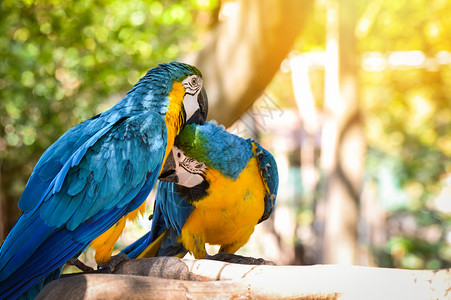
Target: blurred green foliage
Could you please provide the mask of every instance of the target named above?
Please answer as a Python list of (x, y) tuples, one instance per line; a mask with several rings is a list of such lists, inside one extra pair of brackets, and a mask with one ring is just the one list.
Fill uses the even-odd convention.
[[(451, 2), (439, 0), (429, 1), (403, 1), (375, 1), (367, 7), (363, 14), (360, 24), (368, 22), (367, 31), (363, 30), (365, 26), (361, 25), (362, 34), (359, 44), (360, 51), (377, 51), (383, 53), (417, 50), (424, 54), (425, 60), (421, 67), (388, 67), (378, 72), (362, 71), (360, 75), (361, 81), (361, 104), (364, 115), (366, 134), (370, 148), (367, 169), (382, 191), (380, 167), (384, 162), (389, 163), (390, 171), (398, 186), (397, 198), (401, 198), (399, 191), (404, 194), (407, 201), (389, 211), (386, 226), (388, 233), (388, 243), (383, 247), (374, 247), (375, 253), (382, 250), (375, 258), (378, 265), (408, 268), (436, 268), (451, 267), (451, 246), (449, 238), (451, 231), (451, 217), (448, 213), (438, 210), (434, 202), (442, 187), (442, 178), (451, 171), (451, 64), (441, 62), (440, 55), (451, 50), (451, 43), (447, 33), (451, 28)], [(392, 230), (400, 225), (402, 230)], [(383, 202), (385, 198), (379, 197), (379, 201)]]
[(44, 150), (69, 128), (99, 112), (108, 108), (122, 97), (125, 91), (132, 87), (145, 72), (159, 63), (172, 61), (184, 54), (199, 49), (198, 35), (201, 30), (208, 27), (212, 9), (217, 6), (216, 1), (207, 0), (175, 1), (131, 1), (109, 0), (94, 1), (88, 0), (64, 1), (2, 0), (0, 4), (0, 141), (1, 192), (6, 202), (10, 227), (18, 216), (17, 201), (36, 162)]

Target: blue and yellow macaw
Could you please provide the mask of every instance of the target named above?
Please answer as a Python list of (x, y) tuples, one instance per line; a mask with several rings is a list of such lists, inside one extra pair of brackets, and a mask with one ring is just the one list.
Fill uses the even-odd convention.
[(67, 261), (81, 253), (90, 243), (124, 216), (142, 205), (155, 183), (163, 165), (173, 146), (175, 137), (186, 123), (204, 123), (208, 107), (201, 74), (195, 67), (182, 63), (174, 62), (161, 65), (147, 72), (122, 100), (110, 109), (83, 122), (69, 130), (47, 149), (36, 165), (19, 201), (23, 213), (0, 248), (0, 298), (33, 297), (44, 284), (60, 275), (63, 266)]
[(234, 253), (247, 242), (254, 230), (255, 225), (269, 217), (275, 204), (278, 185), (277, 165), (272, 155), (253, 140), (241, 138), (228, 132), (221, 126), (209, 122), (202, 125), (187, 125), (177, 137), (172, 151), (161, 173), (155, 203), (151, 230), (137, 241), (122, 251), (131, 258), (137, 258), (159, 256), (177, 256), (182, 257), (189, 251), (197, 258), (206, 258), (205, 243), (221, 245), (219, 252)]

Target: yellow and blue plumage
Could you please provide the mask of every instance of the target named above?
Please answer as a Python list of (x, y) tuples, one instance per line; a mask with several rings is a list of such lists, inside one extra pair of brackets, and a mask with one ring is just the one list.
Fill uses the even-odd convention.
[(274, 207), (278, 185), (278, 176), (276, 163), (271, 154), (254, 141), (243, 139), (227, 132), (223, 127), (208, 122), (201, 126), (187, 125), (176, 139), (174, 147), (162, 171), (155, 202), (152, 228), (148, 233), (122, 251), (132, 258), (155, 256), (167, 256), (171, 255), (182, 256), (189, 250), (197, 259), (206, 257), (205, 243), (220, 245), (220, 252), (234, 253), (247, 242), (254, 230), (255, 225), (269, 217)]
[(207, 112), (207, 104), (200, 72), (194, 67), (181, 63), (163, 64), (149, 71), (127, 94), (122, 100), (110, 109), (79, 124), (68, 131), (46, 150), (36, 165), (18, 204), (23, 213), (0, 248), (0, 298), (34, 297), (44, 284), (58, 277), (65, 263), (82, 252), (95, 239), (124, 217), (140, 207), (154, 185), (174, 142), (175, 137), (186, 123), (204, 122)]

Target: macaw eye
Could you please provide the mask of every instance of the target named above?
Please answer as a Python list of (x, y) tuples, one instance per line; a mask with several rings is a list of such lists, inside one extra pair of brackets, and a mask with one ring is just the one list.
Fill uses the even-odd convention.
[(181, 153), (179, 152), (177, 152), (177, 157), (180, 158), (181, 157)]
[(198, 82), (197, 77), (192, 77), (191, 80), (191, 85), (196, 86)]

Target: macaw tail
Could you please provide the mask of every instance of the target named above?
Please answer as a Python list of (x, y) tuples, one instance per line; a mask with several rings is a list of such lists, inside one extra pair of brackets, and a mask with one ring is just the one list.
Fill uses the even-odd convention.
[(44, 278), (38, 282), (19, 297), (18, 300), (32, 300), (36, 298), (36, 297), (43, 288), (44, 286), (50, 282), (59, 278), (64, 267), (64, 265), (60, 267), (59, 267), (49, 274)]
[[(124, 214), (125, 207), (120, 208), (112, 208), (109, 212), (110, 218), (99, 218), (95, 215), (90, 221), (82, 224), (73, 231), (63, 228), (55, 231), (54, 227), (48, 227), (40, 217), (38, 211), (27, 218), (21, 217), (3, 244), (0, 253), (0, 299), (14, 299), (25, 293), (25, 299), (35, 293), (47, 283), (56, 278), (60, 273), (59, 269), (63, 267), (66, 262), (86, 249), (92, 239), (113, 225), (120, 215)], [(28, 224), (34, 224), (37, 229), (35, 234), (31, 234), (27, 231), (23, 233)]]
[[(12, 273), (4, 280), (0, 282), (0, 299), (14, 299), (20, 296), (23, 299), (32, 299), (37, 295), (44, 285), (53, 280), (58, 278), (65, 263), (67, 261), (85, 248), (86, 246), (76, 243), (71, 243), (70, 235), (65, 236), (63, 231), (59, 231), (56, 235), (49, 238), (48, 240), (52, 247), (41, 246), (34, 252), (33, 256), (26, 260), (24, 265)], [(67, 247), (68, 252), (59, 256), (61, 247)], [(56, 258), (53, 260), (47, 261), (45, 258), (46, 254)]]

